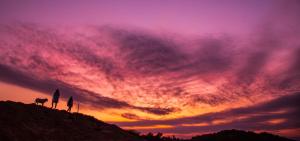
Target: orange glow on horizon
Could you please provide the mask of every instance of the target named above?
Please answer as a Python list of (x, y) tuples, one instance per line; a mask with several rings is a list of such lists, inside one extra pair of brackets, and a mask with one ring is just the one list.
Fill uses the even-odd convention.
[(209, 126), (211, 124), (207, 123), (194, 123), (192, 124), (181, 124), (181, 126), (188, 126), (186, 127), (193, 126)]
[(123, 126), (122, 128), (129, 130), (134, 130), (149, 129), (163, 129), (168, 128), (172, 128), (175, 126), (167, 125), (154, 125), (152, 126)]
[(268, 120), (267, 123), (272, 124), (278, 124), (282, 123), (286, 121), (286, 119), (270, 119), (272, 120)]

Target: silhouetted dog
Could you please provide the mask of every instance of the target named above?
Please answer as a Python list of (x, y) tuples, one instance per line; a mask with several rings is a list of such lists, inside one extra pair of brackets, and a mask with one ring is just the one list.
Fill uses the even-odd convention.
[(48, 99), (46, 98), (44, 99), (38, 98), (35, 99), (35, 103), (37, 106), (40, 102), (43, 107), (44, 103), (48, 101)]

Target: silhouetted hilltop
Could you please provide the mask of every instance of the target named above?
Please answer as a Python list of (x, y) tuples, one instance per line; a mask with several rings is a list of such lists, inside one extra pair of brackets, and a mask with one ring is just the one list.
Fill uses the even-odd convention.
[(26, 104), (9, 101), (0, 101), (0, 141), (294, 141), (289, 139), (266, 133), (262, 133), (258, 134), (253, 132), (248, 132), (237, 130), (225, 130), (217, 133), (198, 136), (196, 136), (189, 140), (184, 140), (172, 137), (163, 137), (161, 133), (154, 135), (151, 133), (144, 135), (140, 135), (136, 132), (124, 130), (115, 125), (105, 123), (96, 119), (93, 117), (76, 113), (69, 113), (63, 110), (53, 110), (49, 108), (38, 106), (34, 104)]
[(140, 141), (142, 140), (139, 136), (132, 134), (127, 131), (123, 130), (115, 125), (108, 124), (98, 120), (90, 116), (82, 115), (84, 114), (71, 113), (61, 110), (53, 110), (49, 108), (38, 106), (34, 104), (26, 104), (7, 101), (6, 102), (0, 101), (0, 141)]
[(267, 133), (260, 133), (258, 134), (253, 132), (247, 131), (249, 132), (239, 130), (235, 130), (233, 129), (231, 130), (227, 130), (221, 131), (217, 133), (209, 134), (198, 136), (193, 137), (191, 140), (192, 141), (293, 141), (293, 140), (285, 138)]

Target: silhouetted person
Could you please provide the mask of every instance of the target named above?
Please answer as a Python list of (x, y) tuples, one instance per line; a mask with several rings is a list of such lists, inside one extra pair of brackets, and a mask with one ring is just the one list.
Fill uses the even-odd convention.
[[(59, 100), (60, 93), (58, 89), (57, 88), (53, 95), (52, 101), (52, 105), (51, 108), (57, 109), (56, 108), (57, 104)], [(53, 106), (54, 106), (55, 107), (53, 107)]]
[(71, 112), (71, 109), (73, 105), (73, 100), (72, 96), (71, 96), (68, 101), (67, 103), (68, 109), (68, 110), (66, 111)]

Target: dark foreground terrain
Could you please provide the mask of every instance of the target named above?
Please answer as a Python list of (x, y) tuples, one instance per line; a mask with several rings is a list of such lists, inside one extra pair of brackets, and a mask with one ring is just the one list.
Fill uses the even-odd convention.
[(154, 134), (140, 135), (132, 131), (127, 131), (122, 129), (115, 125), (105, 123), (90, 116), (76, 113), (69, 113), (65, 111), (57, 110), (53, 110), (45, 107), (37, 106), (33, 104), (26, 104), (7, 101), (0, 101), (0, 141), (292, 141), (292, 140), (274, 135), (266, 133), (257, 134), (252, 132), (248, 132), (236, 130), (227, 130), (212, 134), (196, 136), (189, 140), (181, 140), (176, 138), (162, 137), (162, 134), (152, 135)]

